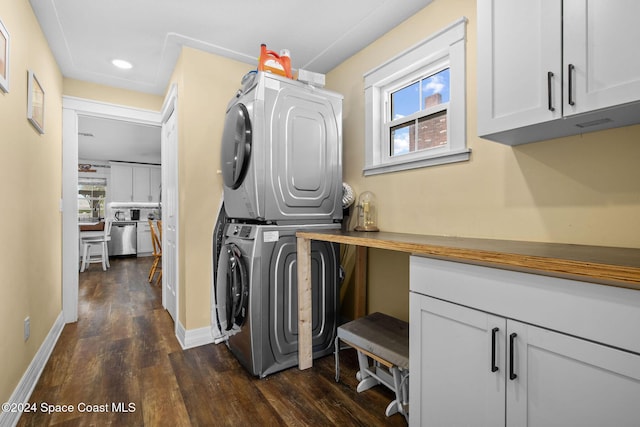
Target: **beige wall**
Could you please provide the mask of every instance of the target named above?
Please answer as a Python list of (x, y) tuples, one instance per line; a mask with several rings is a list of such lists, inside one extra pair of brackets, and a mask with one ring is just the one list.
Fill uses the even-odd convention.
[(96, 101), (155, 111), (159, 111), (162, 107), (164, 96), (150, 94), (102, 85), (68, 78), (63, 78), (63, 95), (93, 100)]
[(220, 142), (227, 103), (234, 95), (239, 87), (242, 76), (251, 69), (256, 67), (189, 48), (183, 48), (171, 80), (178, 85), (178, 116), (179, 184), (180, 188), (179, 213), (180, 240), (179, 245), (179, 320), (187, 330), (210, 326), (211, 308), (212, 233), (222, 195), (222, 176), (216, 172), (220, 169)]
[[(640, 247), (640, 129), (636, 126), (529, 144), (513, 148), (478, 138), (476, 130), (476, 0), (435, 0), (432, 4), (330, 72), (327, 77), (327, 87), (344, 94), (344, 180), (352, 185), (357, 194), (365, 190), (374, 191), (379, 203), (379, 225), (381, 230), (410, 233), (632, 247)], [(461, 16), (467, 16), (467, 142), (472, 151), (471, 161), (467, 162), (363, 178), (364, 152), (364, 99), (363, 74), (444, 27)], [(370, 257), (369, 310), (402, 313), (401, 317), (408, 318), (407, 295), (402, 281), (407, 263), (406, 256), (397, 257), (386, 252), (372, 250)], [(397, 287), (395, 298), (389, 288)]]
[[(10, 93), (0, 93), (0, 196), (2, 200), (2, 220), (0, 224), (0, 325), (0, 401), (7, 401), (61, 311), (61, 215), (58, 208), (61, 195), (61, 110), (62, 77), (27, 0), (0, 0), (0, 18), (10, 33)], [(27, 70), (33, 70), (45, 91), (45, 134), (39, 135), (27, 120)], [(23, 341), (23, 321), (28, 315), (31, 320), (31, 336), (27, 342)]]

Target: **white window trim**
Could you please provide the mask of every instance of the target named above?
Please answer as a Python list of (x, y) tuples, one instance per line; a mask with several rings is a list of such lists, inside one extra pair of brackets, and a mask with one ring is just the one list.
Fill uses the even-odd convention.
[[(365, 176), (469, 160), (471, 150), (466, 147), (466, 18), (462, 17), (443, 29), (384, 63), (364, 74), (365, 104), (365, 165), (363, 171)], [(440, 147), (433, 150), (426, 150), (398, 156), (390, 156), (384, 123), (385, 103), (389, 91), (419, 72), (442, 66), (442, 62), (447, 62), (450, 69), (450, 99), (448, 107), (448, 144), (446, 148)]]

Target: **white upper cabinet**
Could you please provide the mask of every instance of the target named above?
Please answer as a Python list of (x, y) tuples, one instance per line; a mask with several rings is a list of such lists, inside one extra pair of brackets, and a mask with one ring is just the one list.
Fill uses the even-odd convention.
[(640, 26), (637, 21), (640, 16), (640, 3), (636, 0), (564, 0), (564, 36), (565, 108), (564, 115), (567, 116), (640, 100)]
[(160, 167), (154, 166), (139, 166), (133, 168), (133, 200), (137, 202), (158, 202), (160, 195), (161, 175), (161, 171)]
[(478, 42), (479, 49), (478, 62), (478, 129), (481, 136), (509, 129), (518, 128), (555, 119), (561, 117), (561, 79), (562, 32), (561, 3), (556, 0), (534, 0), (523, 2), (492, 0), (478, 0), (478, 19), (479, 23)]
[(513, 145), (633, 124), (640, 122), (640, 48), (637, 42), (640, 38), (640, 28), (635, 20), (640, 14), (640, 2), (629, 0), (602, 1), (594, 0), (532, 0), (525, 2), (516, 2), (509, 0), (478, 0), (478, 132), (480, 136), (496, 141)]
[(143, 165), (111, 162), (111, 201), (118, 202), (158, 202), (160, 197), (161, 179), (161, 167), (154, 165)]
[(131, 165), (111, 162), (110, 165), (111, 176), (110, 185), (111, 202), (129, 202), (133, 201), (133, 168)]

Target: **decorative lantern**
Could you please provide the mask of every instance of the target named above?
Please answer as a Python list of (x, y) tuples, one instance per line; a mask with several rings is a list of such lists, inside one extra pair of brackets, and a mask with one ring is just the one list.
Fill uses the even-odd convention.
[(368, 191), (361, 193), (358, 199), (358, 224), (355, 228), (356, 231), (379, 231), (377, 224), (377, 202), (374, 194)]

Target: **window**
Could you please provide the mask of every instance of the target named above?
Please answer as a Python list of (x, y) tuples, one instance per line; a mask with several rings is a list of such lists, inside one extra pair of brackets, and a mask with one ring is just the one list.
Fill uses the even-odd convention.
[(105, 201), (107, 181), (106, 178), (91, 178), (79, 177), (78, 182), (78, 218), (81, 220), (88, 220), (101, 218), (105, 218)]
[(365, 74), (366, 146), (364, 175), (369, 175), (468, 160), (471, 152), (466, 146), (465, 53), (465, 34), (466, 18), (462, 18), (443, 30), (373, 70)]
[(446, 145), (448, 141), (447, 134), (447, 110), (450, 94), (450, 73), (448, 67), (432, 75), (428, 76), (390, 93), (387, 105), (390, 107), (388, 128), (390, 147), (390, 156), (400, 156), (406, 154)]

